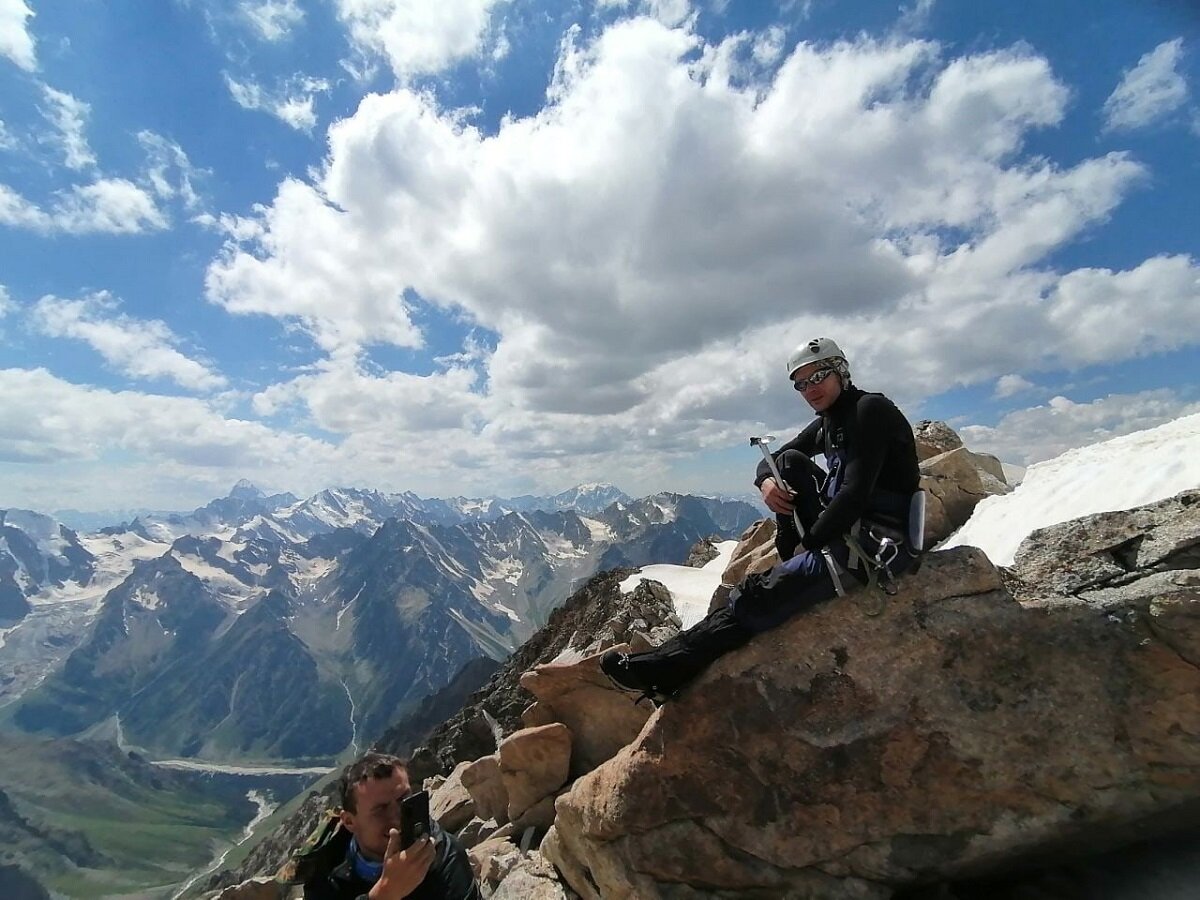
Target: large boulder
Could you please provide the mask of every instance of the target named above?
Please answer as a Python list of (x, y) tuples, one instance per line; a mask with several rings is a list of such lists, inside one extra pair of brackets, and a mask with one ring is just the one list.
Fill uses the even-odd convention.
[(572, 738), (570, 730), (560, 722), (524, 729), (511, 735), (501, 743), (498, 754), (501, 774), (508, 799), (507, 815), (510, 821), (517, 822), (524, 813), (540, 801), (551, 796), (566, 783), (569, 776)]
[(918, 461), (922, 461), (959, 448), (964, 447), (962, 440), (954, 430), (944, 422), (935, 420), (921, 420), (914, 427), (914, 432)]
[(947, 537), (967, 522), (980, 501), (989, 496), (1007, 493), (1011, 490), (1005, 482), (999, 461), (993, 457), (974, 453), (963, 446), (929, 458), (920, 463), (921, 486), (926, 492), (925, 546), (930, 547)]
[(522, 856), (520, 848), (507, 836), (495, 835), (468, 850), (468, 858), (473, 869), (484, 890), (488, 892), (506, 876), (519, 862)]
[(545, 796), (532, 805), (523, 810), (513, 821), (516, 830), (523, 833), (530, 829), (536, 834), (543, 835), (553, 824), (556, 813), (555, 803), (558, 795), (561, 791), (556, 792)]
[(878, 613), (855, 595), (825, 603), (719, 660), (676, 700), (656, 711), (634, 742), (558, 798), (556, 823), (541, 847), (582, 897), (787, 896), (821, 898), (885, 898), (898, 886), (971, 877), (1024, 865), (1052, 846), (1057, 854), (1080, 855), (1186, 821), (1200, 806), (1200, 503), (1199, 491), (1132, 512), (1094, 516), (1031, 535), (1011, 572), (1000, 573), (980, 551), (967, 547), (932, 554)]
[(493, 754), (481, 758), (465, 765), (459, 775), (461, 783), (471, 796), (475, 816), (482, 819), (493, 819), (502, 824), (509, 822), (508, 811), (509, 801), (500, 765), (499, 754)]
[(537, 667), (523, 676), (520, 683), (538, 699), (531, 711), (536, 710), (537, 718), (530, 714), (526, 722), (561, 722), (568, 727), (573, 738), (571, 746), (570, 775), (575, 778), (593, 769), (613, 756), (636, 737), (650, 714), (650, 704), (633, 705), (625, 694), (612, 690), (612, 684), (599, 668), (600, 654), (575, 661), (557, 662)]
[(494, 819), (482, 820), (477, 817), (470, 820), (456, 835), (459, 842), (465, 848), (469, 849), (495, 835), (502, 827), (510, 829), (509, 834), (513, 830), (511, 825), (501, 826)]
[(532, 851), (518, 859), (515, 865), (509, 870), (492, 895), (492, 900), (567, 900), (571, 896), (560, 882), (552, 865), (537, 851)]
[(719, 552), (717, 545), (724, 540), (719, 534), (699, 539), (691, 548), (683, 564), (688, 567), (701, 568), (718, 556)]
[(458, 765), (447, 778), (430, 793), (430, 813), (446, 830), (457, 832), (475, 817), (475, 806), (470, 794), (462, 782), (462, 773), (472, 763), (464, 762)]
[(731, 586), (736, 585), (749, 575), (764, 571), (779, 563), (780, 559), (774, 545), (776, 526), (774, 518), (766, 518), (756, 522), (750, 526), (740, 535), (739, 540), (721, 577), (721, 584)]

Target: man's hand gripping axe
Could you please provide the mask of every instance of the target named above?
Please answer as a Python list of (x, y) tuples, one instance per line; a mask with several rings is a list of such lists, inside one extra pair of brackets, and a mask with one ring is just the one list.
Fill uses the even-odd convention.
[[(789, 490), (781, 476), (774, 459), (769, 450), (769, 445), (776, 437), (768, 435), (766, 436), (753, 436), (749, 438), (750, 445), (759, 447), (762, 452), (777, 485), (784, 490)], [(845, 591), (841, 581), (839, 568), (828, 548), (823, 546), (820, 551), (832, 579), (836, 591), (839, 596), (845, 596)], [(792, 515), (794, 524), (801, 539), (806, 533), (801, 523), (797, 512), (793, 508)]]

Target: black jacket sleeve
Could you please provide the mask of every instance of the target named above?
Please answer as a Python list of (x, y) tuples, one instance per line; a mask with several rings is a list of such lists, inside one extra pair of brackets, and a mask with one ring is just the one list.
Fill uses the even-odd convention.
[[(798, 450), (810, 458), (822, 452), (824, 447), (817, 447), (817, 440), (822, 421), (818, 416), (794, 438), (772, 453), (772, 458), (777, 460), (780, 455), (788, 450)], [(763, 481), (772, 476), (766, 460), (762, 459), (758, 465), (754, 482), (755, 488), (761, 488)]]
[(438, 838), (437, 857), (428, 875), (414, 896), (415, 900), (422, 900), (427, 897), (431, 900), (483, 900), (465, 849), (459, 841), (450, 833), (442, 831)]
[(893, 431), (909, 427), (907, 421), (895, 406), (882, 395), (866, 394), (856, 404), (852, 452), (849, 456), (841, 488), (802, 540), (805, 549), (814, 550), (825, 546), (831, 541), (848, 532), (853, 523), (860, 518), (866, 509), (888, 452)]

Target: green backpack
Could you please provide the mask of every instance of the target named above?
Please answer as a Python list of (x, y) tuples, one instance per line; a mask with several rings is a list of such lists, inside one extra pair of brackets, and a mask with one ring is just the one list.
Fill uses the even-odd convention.
[(292, 851), (289, 860), (277, 873), (276, 880), (284, 884), (302, 884), (318, 873), (331, 871), (344, 858), (351, 834), (342, 825), (339, 811), (325, 810), (314, 830), (301, 846)]

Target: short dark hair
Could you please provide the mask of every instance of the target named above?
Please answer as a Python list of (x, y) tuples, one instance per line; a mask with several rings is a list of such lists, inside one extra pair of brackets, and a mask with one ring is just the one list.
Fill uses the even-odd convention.
[(407, 762), (401, 758), (393, 755), (373, 751), (369, 751), (345, 767), (338, 781), (338, 789), (342, 810), (355, 813), (356, 798), (355, 794), (357, 786), (369, 780), (390, 778), (398, 768), (407, 772)]

